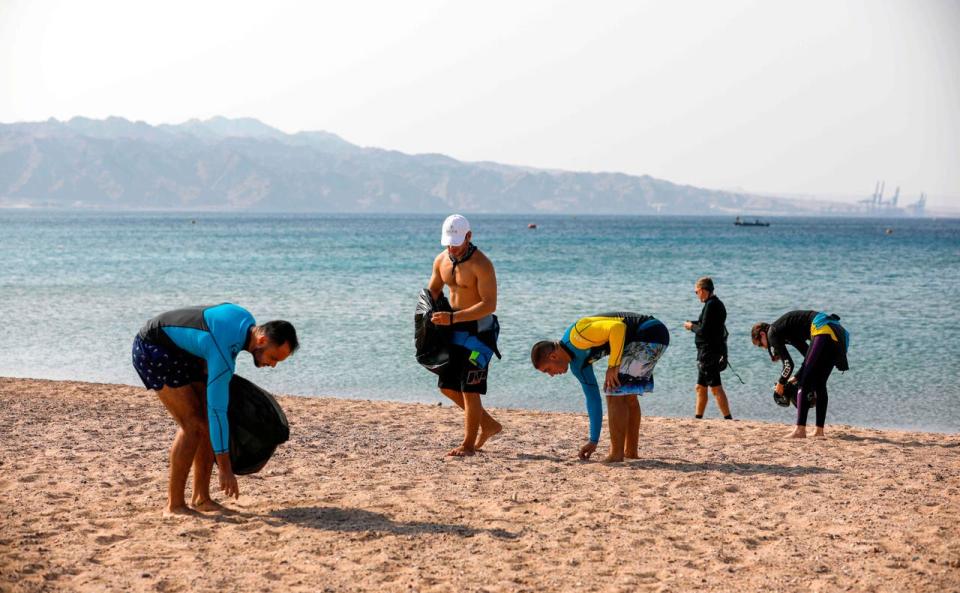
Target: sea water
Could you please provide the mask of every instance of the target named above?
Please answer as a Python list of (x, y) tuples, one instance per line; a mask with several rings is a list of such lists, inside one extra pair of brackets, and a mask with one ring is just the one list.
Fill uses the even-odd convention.
[[(722, 375), (735, 418), (792, 422), (794, 410), (776, 407), (771, 394), (780, 366), (749, 341), (750, 326), (796, 308), (838, 313), (851, 335), (848, 372), (831, 376), (828, 423), (952, 432), (960, 431), (960, 315), (957, 304), (960, 273), (960, 220), (809, 218), (773, 218), (769, 227), (737, 227), (726, 217), (470, 215), (475, 243), (496, 266), (502, 359), (493, 361), (485, 406), (583, 412), (583, 394), (572, 375), (549, 377), (532, 369), (528, 353), (535, 340), (559, 338), (576, 318), (616, 309), (654, 315), (669, 327), (672, 342), (655, 370), (656, 390), (640, 400), (645, 415), (693, 416), (697, 372), (693, 335), (683, 329), (684, 320), (696, 319), (702, 306), (693, 292), (697, 277), (711, 275), (728, 312), (730, 360), (744, 385), (729, 370)], [(436, 389), (436, 378), (414, 362), (413, 319), (417, 293), (427, 283), (439, 245), (442, 215), (264, 215), (208, 213), (108, 213), (0, 210), (0, 375), (140, 384), (129, 360), (132, 338), (147, 319), (163, 311), (189, 305), (234, 302), (249, 309), (258, 320), (287, 319), (297, 326), (302, 349), (275, 369), (255, 369), (249, 356), (241, 352), (236, 371), (275, 393), (447, 403)], [(707, 416), (719, 415), (711, 398)]]

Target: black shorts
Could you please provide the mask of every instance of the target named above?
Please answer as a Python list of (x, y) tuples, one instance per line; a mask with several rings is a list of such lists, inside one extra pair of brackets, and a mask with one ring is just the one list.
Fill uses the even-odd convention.
[(724, 355), (700, 350), (698, 353), (698, 372), (697, 385), (712, 387), (722, 386), (721, 373), (722, 368), (725, 368), (721, 361)]
[(206, 374), (204, 362), (201, 358), (194, 356), (179, 348), (171, 348), (145, 341), (138, 334), (134, 340), (132, 348), (132, 359), (133, 365), (146, 388), (158, 391), (165, 386), (176, 388), (195, 382), (206, 382)]
[[(471, 361), (471, 352), (463, 347), (450, 345), (450, 361), (440, 372), (438, 378), (438, 387), (466, 393), (486, 394), (487, 388), (487, 377), (490, 365), (488, 360), (485, 366), (481, 367)], [(496, 316), (490, 316), (491, 320), (485, 319), (480, 322), (475, 321), (460, 323), (451, 326), (451, 331), (465, 331), (480, 338), (483, 342), (495, 350), (499, 327)], [(478, 329), (479, 323), (485, 323), (483, 332)]]
[(451, 359), (448, 365), (443, 369), (438, 378), (438, 388), (443, 389), (450, 389), (464, 393), (471, 393), (486, 394), (487, 388), (487, 375), (489, 368), (478, 368), (469, 361), (469, 353), (461, 348), (451, 348)]

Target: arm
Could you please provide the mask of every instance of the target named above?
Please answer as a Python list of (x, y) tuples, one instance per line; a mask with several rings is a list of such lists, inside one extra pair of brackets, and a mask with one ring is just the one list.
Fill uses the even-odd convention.
[(794, 367), (794, 363), (791, 358), (788, 351), (785, 346), (780, 346), (774, 350), (782, 362), (782, 369), (780, 377), (778, 379), (778, 384), (786, 384), (792, 375)]
[(229, 400), (229, 382), (233, 375), (233, 371), (224, 363), (219, 354), (207, 359), (208, 378), (207, 389), (207, 414), (211, 444), (215, 454), (229, 453), (229, 425), (227, 415)]
[(602, 426), (603, 415), (602, 400), (598, 384), (591, 364), (582, 370), (576, 370), (571, 366), (574, 376), (580, 381), (585, 398), (589, 421), (589, 441), (594, 444), (598, 443)]
[(229, 402), (229, 384), (234, 372), (230, 369), (213, 379), (213, 373), (208, 374), (207, 396), (208, 408), (207, 410), (211, 443), (213, 447), (218, 468), (219, 481), (221, 490), (228, 496), (239, 497), (239, 490), (236, 478), (232, 471), (229, 449), (229, 425), (227, 419), (227, 410)]
[(440, 259), (444, 254), (440, 254), (434, 261), (431, 276), (427, 288), (430, 290), (431, 296), (435, 301), (439, 297), (442, 292), (443, 286), (443, 282), (440, 274), (439, 265)]
[(704, 304), (700, 314), (697, 321), (694, 322), (688, 321), (684, 323), (684, 328), (692, 332), (697, 336), (701, 336), (703, 325), (705, 321), (706, 312), (708, 305)]

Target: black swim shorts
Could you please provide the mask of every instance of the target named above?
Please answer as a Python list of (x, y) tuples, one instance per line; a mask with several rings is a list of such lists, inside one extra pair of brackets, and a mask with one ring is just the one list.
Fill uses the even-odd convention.
[(722, 386), (721, 374), (722, 366), (721, 359), (723, 355), (703, 350), (698, 350), (698, 372), (697, 385), (712, 387)]
[(206, 374), (203, 360), (178, 348), (169, 348), (145, 341), (138, 334), (134, 340), (132, 348), (132, 359), (133, 365), (146, 388), (159, 391), (165, 385), (175, 388), (184, 386), (194, 382), (206, 382)]
[[(465, 393), (487, 394), (487, 377), (490, 364), (488, 359), (485, 366), (478, 366), (471, 358), (471, 351), (461, 346), (450, 345), (450, 362), (440, 371), (438, 379), (438, 388), (443, 389), (449, 389)], [(458, 323), (450, 327), (451, 332), (464, 331), (477, 337), (491, 348), (495, 350), (499, 327), (496, 317), (492, 315), (478, 321)], [(484, 329), (479, 329), (482, 323)]]

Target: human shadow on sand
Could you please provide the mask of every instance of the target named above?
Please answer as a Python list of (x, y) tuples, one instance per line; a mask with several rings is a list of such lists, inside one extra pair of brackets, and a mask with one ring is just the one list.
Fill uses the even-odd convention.
[(840, 473), (835, 470), (813, 466), (790, 466), (769, 464), (747, 463), (740, 463), (692, 462), (681, 460), (674, 462), (652, 459), (643, 459), (628, 462), (624, 464), (631, 469), (664, 469), (686, 473), (709, 472), (717, 472), (744, 475), (755, 475), (759, 474), (791, 476), (818, 474), (833, 474)]
[(275, 510), (270, 513), (271, 518), (287, 523), (322, 530), (344, 532), (378, 532), (399, 535), (444, 534), (471, 537), (484, 533), (500, 539), (515, 539), (520, 535), (501, 529), (478, 529), (463, 525), (428, 522), (397, 522), (380, 513), (354, 508), (320, 507), (295, 507)]
[(570, 462), (572, 458), (555, 455), (532, 454), (522, 453), (518, 453), (515, 457), (516, 460), (523, 461), (548, 461), (560, 463), (566, 462)]
[(944, 443), (928, 443), (912, 440), (899, 441), (882, 437), (864, 436), (860, 436), (849, 434), (840, 434), (830, 437), (840, 440), (856, 442), (865, 442), (886, 444), (909, 447), (931, 447), (954, 448), (960, 448), (960, 441), (956, 441)]

